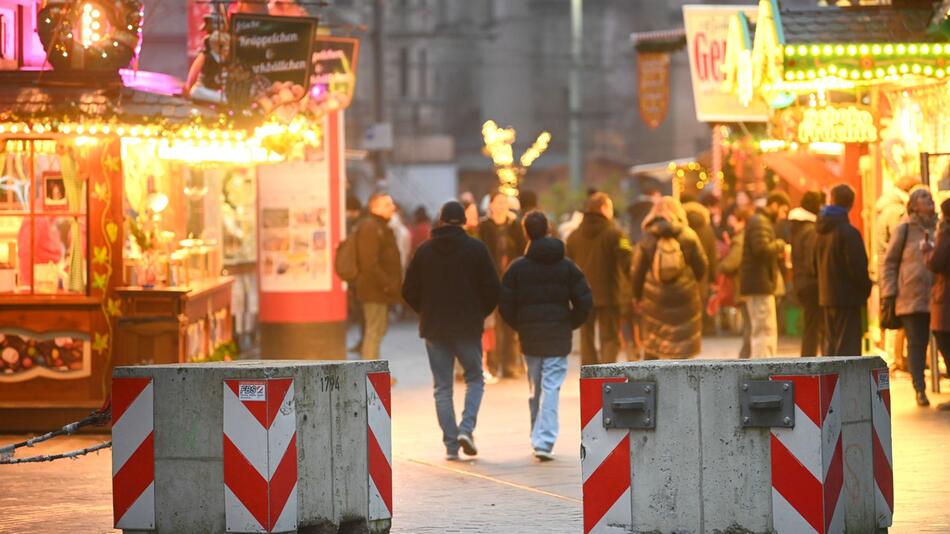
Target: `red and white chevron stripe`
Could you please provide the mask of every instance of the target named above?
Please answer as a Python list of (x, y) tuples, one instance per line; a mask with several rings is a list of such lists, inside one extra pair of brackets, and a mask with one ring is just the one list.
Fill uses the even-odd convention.
[(779, 534), (787, 533), (804, 534), (808, 533), (823, 534), (843, 533), (845, 521), (843, 490), (843, 460), (841, 430), (841, 397), (837, 374), (800, 376), (771, 376), (772, 380), (792, 381), (794, 385), (795, 413), (795, 428), (772, 428), (771, 434), (772, 511), (774, 531)]
[(223, 456), (226, 527), (227, 532), (281, 532), (297, 530), (297, 469), (296, 420), (293, 378), (288, 378), (224, 380), (223, 410), (224, 416)]
[(871, 397), (873, 456), (873, 466), (875, 482), (875, 511), (878, 527), (885, 528), (892, 526), (894, 503), (893, 463), (891, 433), (891, 407), (888, 368), (871, 369)]
[(112, 467), (114, 526), (120, 529), (150, 530), (155, 528), (155, 511), (154, 480), (155, 469), (154, 452), (154, 400), (152, 378), (112, 378)]
[(609, 378), (580, 378), (580, 392), (582, 455), (581, 462), (583, 482), (583, 521), (585, 534), (597, 534), (613, 532), (626, 532), (632, 523), (631, 478), (631, 456), (629, 430), (619, 429), (605, 429), (603, 422), (603, 386), (608, 383), (625, 382), (625, 377)]
[(391, 518), (393, 513), (392, 486), (391, 416), (391, 388), (390, 373), (386, 372), (367, 373), (366, 388), (367, 410), (367, 440), (369, 504), (367, 517), (369, 521)]

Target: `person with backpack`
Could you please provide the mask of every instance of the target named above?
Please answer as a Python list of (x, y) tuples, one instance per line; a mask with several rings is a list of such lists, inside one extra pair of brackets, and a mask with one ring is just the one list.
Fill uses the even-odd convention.
[(776, 310), (776, 297), (779, 279), (782, 275), (779, 270), (779, 260), (785, 256), (786, 242), (782, 239), (776, 237), (775, 224), (786, 218), (790, 208), (790, 201), (788, 195), (781, 191), (773, 191), (767, 198), (765, 207), (759, 209), (747, 220), (741, 264), (741, 293), (745, 296), (751, 327), (751, 358), (764, 358), (777, 356), (778, 328)]
[(591, 292), (584, 275), (574, 263), (565, 257), (564, 243), (550, 236), (548, 220), (541, 211), (532, 211), (525, 216), (522, 223), (526, 235), (530, 241), (525, 256), (513, 262), (504, 276), (499, 310), (505, 322), (518, 332), (521, 346), (527, 365), (530, 391), (529, 404), (531, 427), (531, 442), (535, 457), (542, 461), (553, 460), (552, 452), (558, 433), (558, 416), (559, 392), (567, 373), (567, 357), (572, 347), (572, 331), (584, 323), (593, 305)]
[(643, 342), (644, 358), (648, 360), (691, 358), (701, 351), (703, 305), (701, 300), (699, 283), (705, 275), (708, 263), (699, 239), (688, 225), (685, 212), (679, 202), (673, 197), (666, 196), (659, 199), (643, 223), (644, 236), (635, 249), (631, 272), (634, 297), (641, 311), (644, 338)]
[[(406, 302), (420, 317), (419, 329), (420, 337), (424, 338), (434, 382), (434, 394), (438, 421), (442, 430), (447, 460), (458, 460), (459, 448), (472, 457), (477, 454), (473, 433), (485, 385), (482, 363), (482, 333), (484, 320), (496, 307), (500, 291), (500, 284), (491, 255), (484, 243), (468, 235), (463, 227), (466, 221), (465, 209), (459, 202), (451, 201), (442, 206), (439, 226), (433, 230), (431, 238), (422, 244), (409, 264), (402, 294)], [(466, 390), (461, 422), (457, 420), (453, 401), (454, 363), (457, 359), (463, 368)]]
[(388, 328), (389, 307), (399, 302), (402, 277), (402, 266), (395, 236), (388, 222), (395, 212), (396, 207), (391, 197), (384, 193), (374, 193), (368, 201), (369, 214), (360, 221), (353, 235), (340, 245), (335, 265), (341, 278), (355, 281), (358, 299), (361, 303), (364, 319), (364, 330), (361, 350), (363, 359), (379, 359), (381, 342)]
[[(581, 329), (581, 357), (583, 365), (610, 363), (616, 362), (620, 347), (619, 324), (623, 279), (629, 272), (632, 250), (630, 240), (614, 221), (613, 201), (604, 192), (594, 192), (587, 199), (583, 218), (579, 226), (566, 240), (566, 254), (584, 273), (592, 289), (594, 308)], [(599, 352), (595, 342), (595, 331), (600, 343)]]
[(884, 262), (881, 295), (884, 302), (891, 300), (891, 305), (906, 334), (908, 349), (908, 361), (918, 406), (929, 406), (924, 377), (927, 349), (930, 339), (930, 299), (933, 282), (933, 273), (928, 269), (923, 252), (930, 246), (936, 230), (936, 216), (933, 198), (928, 188), (922, 186), (911, 191), (907, 205), (907, 215), (904, 221), (897, 227), (888, 247)]

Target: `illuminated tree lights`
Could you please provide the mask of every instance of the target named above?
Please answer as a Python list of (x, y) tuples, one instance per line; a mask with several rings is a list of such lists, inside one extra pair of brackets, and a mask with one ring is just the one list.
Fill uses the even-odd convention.
[(57, 70), (81, 69), (114, 71), (127, 66), (140, 50), (144, 13), (142, 1), (138, 0), (114, 0), (110, 2), (105, 0), (68, 0), (57, 3), (51, 2), (39, 11), (37, 32), (47, 54), (47, 61)]
[(509, 196), (517, 196), (520, 181), (528, 169), (539, 156), (547, 149), (551, 139), (551, 134), (547, 132), (542, 132), (531, 146), (522, 155), (519, 159), (518, 164), (515, 164), (512, 147), (516, 137), (516, 131), (512, 128), (500, 128), (493, 120), (487, 120), (482, 127), (482, 133), (485, 145), (483, 153), (492, 159), (495, 172), (499, 179), (499, 192)]

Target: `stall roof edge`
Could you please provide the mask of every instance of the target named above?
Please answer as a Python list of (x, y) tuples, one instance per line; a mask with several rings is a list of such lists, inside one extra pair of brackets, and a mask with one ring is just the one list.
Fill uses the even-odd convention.
[(780, 18), (786, 44), (864, 43), (935, 42), (944, 41), (939, 36), (928, 33), (934, 13), (933, 7), (922, 8), (899, 6), (870, 6), (838, 7), (806, 7), (784, 8), (780, 9)]

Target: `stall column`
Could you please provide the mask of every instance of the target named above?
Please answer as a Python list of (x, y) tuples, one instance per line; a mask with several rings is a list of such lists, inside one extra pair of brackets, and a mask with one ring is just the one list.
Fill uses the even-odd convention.
[(333, 269), (334, 254), (344, 232), (345, 167), (343, 113), (334, 111), (325, 119), (322, 146), (311, 159), (258, 167), (258, 262), (260, 309), (261, 357), (267, 359), (346, 359), (346, 291)]

